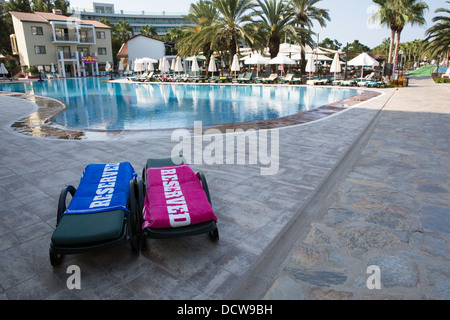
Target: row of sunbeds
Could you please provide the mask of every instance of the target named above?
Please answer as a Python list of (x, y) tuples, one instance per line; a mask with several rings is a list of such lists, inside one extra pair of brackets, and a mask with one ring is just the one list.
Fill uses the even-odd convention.
[[(274, 72), (267, 77), (255, 77), (253, 72), (242, 72), (236, 77), (221, 76), (217, 77), (212, 77), (201, 75), (192, 76), (168, 75), (155, 75), (152, 71), (135, 77), (128, 77), (128, 80), (136, 82), (180, 82), (203, 83), (254, 83), (271, 84), (275, 83), (288, 84), (303, 84), (304, 80), (301, 74), (288, 73), (284, 76), (280, 76)], [(381, 79), (375, 79), (373, 73), (364, 78), (344, 80), (345, 79), (319, 78), (305, 80), (307, 85), (333, 85), (350, 86), (383, 87), (387, 85), (383, 78)]]
[(363, 78), (355, 79), (341, 79), (325, 78), (311, 79), (307, 80), (306, 85), (334, 85), (347, 86), (370, 87), (375, 87), (379, 88), (388, 86), (383, 77), (376, 79), (374, 73), (373, 73)]

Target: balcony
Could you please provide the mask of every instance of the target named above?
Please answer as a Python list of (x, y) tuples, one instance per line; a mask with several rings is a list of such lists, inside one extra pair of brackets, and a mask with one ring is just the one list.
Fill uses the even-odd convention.
[(79, 42), (79, 43), (88, 44), (94, 44), (96, 43), (94, 37), (80, 37)]
[(77, 43), (79, 42), (78, 39), (77, 35), (54, 35), (56, 36), (52, 36), (52, 42), (64, 42)]
[(79, 36), (70, 34), (70, 35), (64, 34), (66, 35), (58, 35), (52, 36), (52, 42), (55, 43), (67, 43), (88, 44), (96, 44), (96, 40), (94, 37), (90, 36), (85, 36), (81, 35)]
[(61, 59), (68, 60), (77, 60), (77, 52), (66, 52), (58, 51), (58, 60), (63, 60)]

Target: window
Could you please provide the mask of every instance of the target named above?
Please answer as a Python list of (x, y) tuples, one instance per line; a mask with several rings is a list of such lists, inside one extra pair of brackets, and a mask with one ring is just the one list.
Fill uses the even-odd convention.
[(35, 54), (46, 54), (46, 50), (45, 46), (34, 46), (35, 52)]
[(32, 26), (31, 29), (32, 35), (43, 35), (43, 31), (42, 27)]
[(99, 47), (98, 50), (98, 55), (104, 55), (108, 54), (106, 52), (106, 48), (103, 48)]
[(99, 39), (106, 39), (105, 32), (103, 31), (97, 31), (96, 34), (96, 38)]

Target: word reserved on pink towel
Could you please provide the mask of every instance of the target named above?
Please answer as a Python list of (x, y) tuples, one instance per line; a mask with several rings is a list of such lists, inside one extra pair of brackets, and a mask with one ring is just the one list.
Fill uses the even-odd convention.
[(148, 227), (155, 228), (174, 228), (197, 224), (211, 220), (218, 221), (207, 198), (206, 194), (198, 177), (192, 170), (188, 164), (182, 164), (180, 165), (165, 167), (151, 167), (147, 169), (147, 179), (146, 196), (144, 202), (143, 217), (145, 221), (142, 226), (142, 230)]

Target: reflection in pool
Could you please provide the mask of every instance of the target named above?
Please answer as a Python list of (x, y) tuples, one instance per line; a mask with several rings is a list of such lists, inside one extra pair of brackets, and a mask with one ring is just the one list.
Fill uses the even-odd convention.
[(285, 85), (281, 86), (269, 85), (223, 85), (151, 83), (133, 83), (105, 82), (98, 78), (50, 80), (41, 82), (11, 83), (0, 84), (0, 91), (11, 91), (24, 92), (58, 99), (67, 105), (67, 109), (55, 116), (52, 120), (63, 125), (83, 129), (130, 130), (173, 128), (193, 126), (194, 121), (202, 121), (202, 125), (220, 124), (264, 120), (287, 116), (312, 109), (360, 94), (363, 90), (328, 87), (309, 87)]

